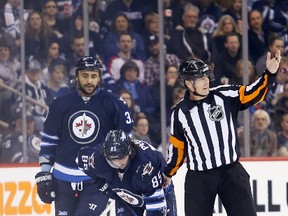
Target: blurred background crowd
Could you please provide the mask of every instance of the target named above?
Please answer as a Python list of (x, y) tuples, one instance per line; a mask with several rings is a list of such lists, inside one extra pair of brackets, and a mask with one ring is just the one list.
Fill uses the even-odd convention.
[[(42, 128), (49, 104), (53, 98), (65, 95), (75, 88), (75, 79), (74, 66), (78, 58), (85, 55), (85, 43), (88, 43), (89, 55), (96, 56), (101, 60), (104, 68), (103, 73), (102, 87), (120, 96), (127, 102), (135, 121), (133, 137), (151, 142), (157, 148), (161, 147), (160, 64), (159, 57), (160, 53), (159, 26), (158, 0), (87, 0), (88, 26), (89, 42), (85, 41), (84, 28), (83, 2), (79, 0), (24, 0), (24, 16), (20, 18), (20, 0), (1, 0), (0, 5), (0, 162), (5, 163), (37, 162)], [(251, 108), (250, 156), (288, 156), (288, 0), (247, 0), (247, 9), (248, 29), (243, 29), (242, 0), (163, 0), (165, 80), (167, 128), (169, 132), (169, 119), (171, 108), (183, 98), (185, 90), (178, 82), (178, 68), (181, 62), (192, 57), (197, 57), (209, 64), (215, 77), (211, 85), (226, 84), (243, 84), (243, 77), (245, 73), (249, 75), (249, 82), (254, 81), (265, 69), (266, 51), (274, 53), (279, 48), (283, 56), (280, 65), (275, 84), (264, 101)], [(248, 71), (244, 71), (244, 65), (242, 53), (242, 31), (248, 31)], [(244, 147), (243, 119), (239, 114), (238, 136), (242, 152)], [(21, 73), (21, 34), (24, 34), (25, 74)], [(24, 107), (26, 116), (24, 135), (22, 113)], [(24, 20), (24, 33), (20, 28), (21, 20)], [(28, 160), (23, 157), (23, 151), (26, 151)], [(25, 104), (21, 95), (26, 95)]]

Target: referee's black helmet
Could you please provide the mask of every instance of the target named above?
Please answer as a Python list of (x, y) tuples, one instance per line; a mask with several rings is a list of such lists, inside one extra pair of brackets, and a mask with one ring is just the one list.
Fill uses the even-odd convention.
[(189, 59), (191, 60), (187, 60), (182, 63), (181, 64), (179, 68), (179, 78), (182, 85), (185, 86), (185, 80), (194, 80), (197, 78), (199, 78), (205, 76), (211, 76), (211, 71), (208, 65), (201, 60), (199, 59)]
[(119, 159), (123, 159), (125, 156), (130, 154), (131, 152), (131, 147), (132, 141), (128, 134), (121, 130), (111, 130), (107, 135), (104, 143), (103, 144), (103, 150), (105, 158), (109, 159), (107, 160)]
[(84, 56), (80, 58), (79, 58), (76, 64), (75, 69), (75, 73), (76, 77), (78, 76), (79, 72), (83, 70), (98, 71), (100, 76), (101, 76), (102, 66), (99, 60), (99, 59), (96, 58), (91, 56)]

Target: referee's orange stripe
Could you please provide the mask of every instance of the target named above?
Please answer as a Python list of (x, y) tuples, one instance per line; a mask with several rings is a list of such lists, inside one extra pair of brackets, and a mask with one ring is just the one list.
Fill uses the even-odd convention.
[(171, 170), (170, 175), (174, 175), (179, 168), (179, 166), (183, 157), (184, 153), (184, 142), (179, 140), (173, 136), (172, 137), (171, 135), (169, 140), (176, 149), (177, 147), (178, 153), (178, 158), (177, 156), (176, 166)]
[[(254, 99), (264, 87), (265, 89), (267, 85), (267, 76), (269, 75), (265, 74), (264, 77), (265, 81), (263, 83), (257, 90), (258, 91), (253, 92), (253, 93), (246, 96), (245, 95), (245, 90), (246, 86), (241, 86), (239, 90), (240, 94), (240, 100), (242, 104), (244, 104)], [(264, 98), (267, 92), (267, 88), (265, 92), (265, 93), (259, 102), (264, 100)]]

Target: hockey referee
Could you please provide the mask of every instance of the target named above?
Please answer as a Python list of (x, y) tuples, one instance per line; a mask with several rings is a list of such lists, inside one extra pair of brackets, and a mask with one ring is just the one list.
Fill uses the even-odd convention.
[(256, 212), (250, 186), (249, 175), (239, 161), (240, 153), (239, 146), (237, 142), (236, 131), (237, 116), (239, 111), (244, 110), (257, 103), (263, 101), (269, 89), (274, 84), (275, 76), (281, 58), (279, 49), (274, 55), (268, 52), (266, 62), (266, 70), (255, 82), (247, 86), (235, 85), (223, 85), (216, 87), (210, 88), (210, 78), (211, 72), (207, 64), (198, 59), (194, 59), (183, 62), (179, 68), (179, 77), (182, 84), (187, 90), (184, 99), (177, 104), (172, 111), (171, 117), (170, 144), (168, 151), (168, 157), (167, 166), (164, 172), (165, 175), (164, 188), (183, 163), (186, 157), (188, 172), (187, 170), (185, 181), (185, 216), (212, 216), (215, 199), (216, 195), (218, 194), (226, 210), (228, 216), (255, 216)]

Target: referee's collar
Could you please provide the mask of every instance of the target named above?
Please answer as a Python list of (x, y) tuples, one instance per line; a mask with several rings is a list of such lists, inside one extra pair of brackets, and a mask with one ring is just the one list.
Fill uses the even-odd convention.
[(198, 106), (203, 104), (203, 102), (210, 103), (209, 101), (211, 101), (212, 96), (210, 91), (208, 95), (206, 95), (208, 96), (200, 100), (191, 100), (189, 96), (190, 96), (190, 93), (188, 89), (185, 94), (184, 99), (186, 106), (190, 109), (191, 109), (195, 106)]

